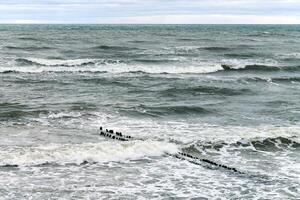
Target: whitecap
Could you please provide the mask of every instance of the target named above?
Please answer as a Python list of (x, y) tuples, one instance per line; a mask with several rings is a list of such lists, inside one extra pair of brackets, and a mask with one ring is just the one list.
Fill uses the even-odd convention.
[(13, 146), (5, 147), (1, 147), (0, 156), (0, 166), (32, 166), (46, 164), (57, 164), (59, 165), (74, 164), (78, 165), (86, 162), (93, 163), (120, 162), (148, 157), (161, 156), (166, 153), (173, 154), (178, 152), (178, 147), (172, 143), (148, 140), (142, 141), (119, 142), (113, 141), (97, 143), (67, 144), (51, 144), (33, 147), (17, 147)]

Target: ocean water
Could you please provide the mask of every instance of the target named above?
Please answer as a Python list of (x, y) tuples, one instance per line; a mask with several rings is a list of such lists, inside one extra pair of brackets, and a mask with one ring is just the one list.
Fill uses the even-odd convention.
[[(211, 199), (300, 199), (300, 26), (293, 25), (86, 25), (0, 25), (0, 199)], [(241, 173), (210, 166), (206, 163), (196, 164), (169, 156), (184, 151), (194, 156), (238, 169)], [(123, 141), (110, 140), (99, 135), (99, 126), (118, 131), (138, 139)]]

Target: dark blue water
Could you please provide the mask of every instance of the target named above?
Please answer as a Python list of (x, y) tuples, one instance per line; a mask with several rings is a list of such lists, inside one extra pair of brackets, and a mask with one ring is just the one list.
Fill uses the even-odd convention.
[[(178, 198), (197, 197), (205, 199), (299, 199), (300, 173), (299, 169), (300, 71), (300, 26), (294, 25), (15, 25), (0, 25), (0, 162), (1, 168), (0, 194), (6, 199), (34, 198), (32, 199), (63, 198), (81, 199), (116, 198), (134, 199), (140, 197), (147, 198)], [(206, 166), (199, 166), (167, 156), (183, 149), (201, 157), (238, 168), (246, 174), (242, 176), (222, 170), (213, 170)], [(100, 124), (145, 140), (125, 142), (110, 141), (97, 135)]]

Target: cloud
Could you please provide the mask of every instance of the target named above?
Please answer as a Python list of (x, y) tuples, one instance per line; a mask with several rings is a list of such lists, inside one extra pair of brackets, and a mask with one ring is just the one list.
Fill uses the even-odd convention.
[(81, 23), (295, 23), (300, 24), (300, 0), (204, 0), (88, 0), (46, 0), (42, 1), (38, 0), (0, 0), (0, 23)]

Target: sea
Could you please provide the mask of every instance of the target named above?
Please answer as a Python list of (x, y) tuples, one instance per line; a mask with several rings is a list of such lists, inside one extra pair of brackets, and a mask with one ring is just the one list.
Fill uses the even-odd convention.
[[(228, 199), (265, 200), (300, 199), (300, 25), (7, 25), (1, 24), (0, 29), (0, 199), (10, 200), (25, 199), (198, 199)], [(134, 138), (126, 142), (100, 136), (100, 125), (105, 129), (117, 131)], [(184, 151), (200, 159), (196, 162), (173, 155)], [(214, 166), (204, 160), (209, 160), (220, 165)], [(222, 166), (233, 167), (235, 171)]]

